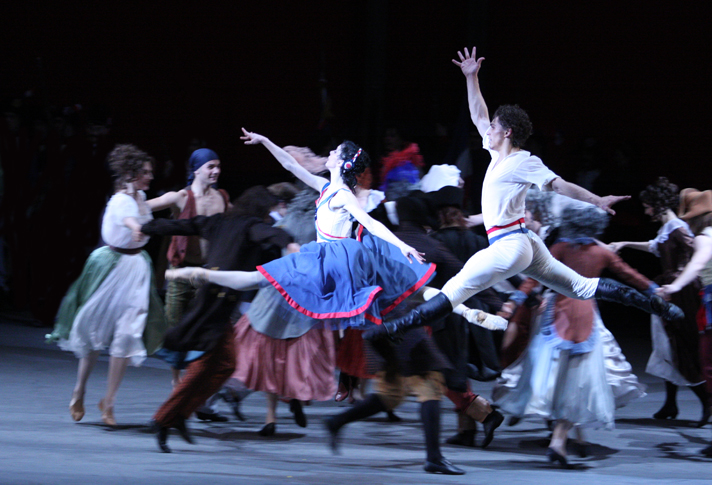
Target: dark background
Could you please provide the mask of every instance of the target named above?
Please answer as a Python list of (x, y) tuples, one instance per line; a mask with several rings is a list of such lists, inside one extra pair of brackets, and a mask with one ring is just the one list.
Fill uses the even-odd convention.
[[(589, 186), (599, 194), (636, 194), (661, 174), (683, 187), (711, 188), (707, 136), (710, 101), (709, 9), (704, 2), (416, 1), (260, 2), (72, 3), (29, 0), (3, 6), (0, 18), (0, 95), (4, 112), (17, 116), (28, 150), (3, 153), (3, 232), (5, 241), (6, 307), (31, 312), (48, 325), (62, 293), (77, 274), (94, 243), (106, 188), (100, 152), (118, 142), (135, 143), (158, 159), (156, 191), (180, 182), (193, 138), (219, 152), (223, 165), (221, 184), (235, 197), (248, 186), (289, 179), (263, 148), (243, 146), (238, 139), (240, 126), (265, 134), (279, 144), (308, 145), (318, 153), (347, 137), (363, 145), (376, 161), (382, 156), (384, 128), (397, 124), (409, 140), (419, 143), (427, 165), (452, 162), (467, 144), (472, 127), (467, 113), (464, 77), (450, 61), (463, 46), (478, 45), (478, 55), (486, 57), (479, 79), (491, 113), (501, 103), (518, 103), (528, 111), (536, 129), (529, 148), (565, 178), (576, 182), (597, 171)], [(652, 238), (657, 228), (646, 219), (636, 199), (621, 204), (603, 240)], [(44, 145), (38, 139), (37, 119), (55, 120), (68, 119), (76, 131), (68, 145), (83, 156), (34, 156)], [(652, 277), (660, 271), (653, 257), (625, 251), (624, 258)], [(642, 329), (647, 317), (618, 309), (610, 314), (625, 328)], [(159, 176), (169, 159), (177, 167), (170, 176)], [(49, 120), (45, 129), (50, 140), (54, 126)], [(328, 95), (330, 109), (324, 109), (323, 95)]]

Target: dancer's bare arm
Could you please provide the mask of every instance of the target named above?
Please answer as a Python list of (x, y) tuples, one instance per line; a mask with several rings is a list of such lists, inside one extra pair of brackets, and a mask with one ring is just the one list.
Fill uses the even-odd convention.
[(613, 196), (611, 195), (603, 197), (598, 196), (583, 188), (575, 184), (566, 181), (559, 177), (550, 182), (552, 190), (561, 195), (592, 204), (615, 216), (615, 211), (610, 207), (621, 201), (630, 199), (630, 196)]
[(329, 180), (312, 174), (299, 164), (291, 155), (264, 136), (253, 132), (249, 132), (242, 127), (244, 135), (240, 137), (247, 145), (258, 144), (263, 144), (277, 160), (282, 166), (306, 184), (318, 191), (321, 191), (323, 187)]
[(645, 241), (638, 242), (628, 241), (622, 241), (620, 242), (613, 242), (607, 245), (606, 244), (607, 249), (617, 253), (624, 248), (629, 248), (646, 252), (650, 252), (650, 247), (649, 242)]
[(153, 213), (154, 212), (169, 208), (175, 208), (182, 210), (184, 206), (184, 202), (187, 197), (187, 193), (185, 190), (175, 191), (168, 192), (158, 197), (145, 201)]
[(453, 59), (452, 62), (460, 68), (465, 76), (467, 81), (468, 103), (470, 110), (471, 118), (478, 131), (483, 138), (488, 130), (490, 122), (487, 106), (481, 93), (478, 78), (478, 73), (484, 57), (476, 59), (476, 48), (473, 46), (471, 55), (467, 48), (464, 49), (464, 54), (458, 50), (458, 56), (460, 61)]
[(348, 211), (358, 222), (372, 234), (398, 247), (406, 258), (412, 262), (414, 259), (420, 263), (425, 261), (423, 254), (403, 242), (381, 223), (370, 217), (361, 207), (357, 199), (352, 193), (343, 190), (337, 192), (332, 199), (331, 204), (332, 207), (342, 207)]

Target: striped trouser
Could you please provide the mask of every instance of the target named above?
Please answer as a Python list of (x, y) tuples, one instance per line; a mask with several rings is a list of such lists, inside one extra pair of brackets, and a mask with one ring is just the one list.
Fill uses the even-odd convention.
[(155, 421), (162, 426), (170, 426), (179, 418), (186, 419), (204, 403), (211, 396), (220, 389), (224, 382), (233, 374), (236, 364), (234, 338), (234, 333), (232, 325), (227, 325), (225, 333), (214, 349), (188, 365), (185, 374), (168, 399), (159, 409), (154, 416)]

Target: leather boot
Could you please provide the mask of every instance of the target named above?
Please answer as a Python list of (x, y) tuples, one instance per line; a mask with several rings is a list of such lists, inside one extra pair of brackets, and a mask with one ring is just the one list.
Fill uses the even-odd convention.
[(451, 313), (453, 309), (453, 305), (443, 293), (438, 293), (435, 297), (423, 303), (402, 317), (384, 323), (363, 333), (363, 338), (367, 340), (373, 340), (383, 338), (388, 338), (393, 341), (397, 341), (401, 340), (404, 333), (409, 330), (427, 325)]
[(595, 292), (595, 298), (600, 300), (616, 302), (629, 306), (635, 307), (648, 313), (654, 314), (659, 316), (664, 320), (672, 322), (684, 320), (684, 313), (678, 306), (666, 301), (659, 296), (655, 295), (648, 297), (634, 289), (611, 279), (605, 278), (601, 278)]

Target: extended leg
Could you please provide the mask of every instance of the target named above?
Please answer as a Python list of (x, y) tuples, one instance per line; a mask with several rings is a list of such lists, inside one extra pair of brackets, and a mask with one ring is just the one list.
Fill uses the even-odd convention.
[(247, 271), (218, 271), (192, 267), (182, 268), (167, 270), (165, 276), (167, 280), (187, 280), (197, 285), (204, 282), (209, 282), (217, 285), (231, 288), (237, 290), (249, 290), (258, 289), (260, 284), (266, 281), (263, 275), (257, 271), (245, 272)]

